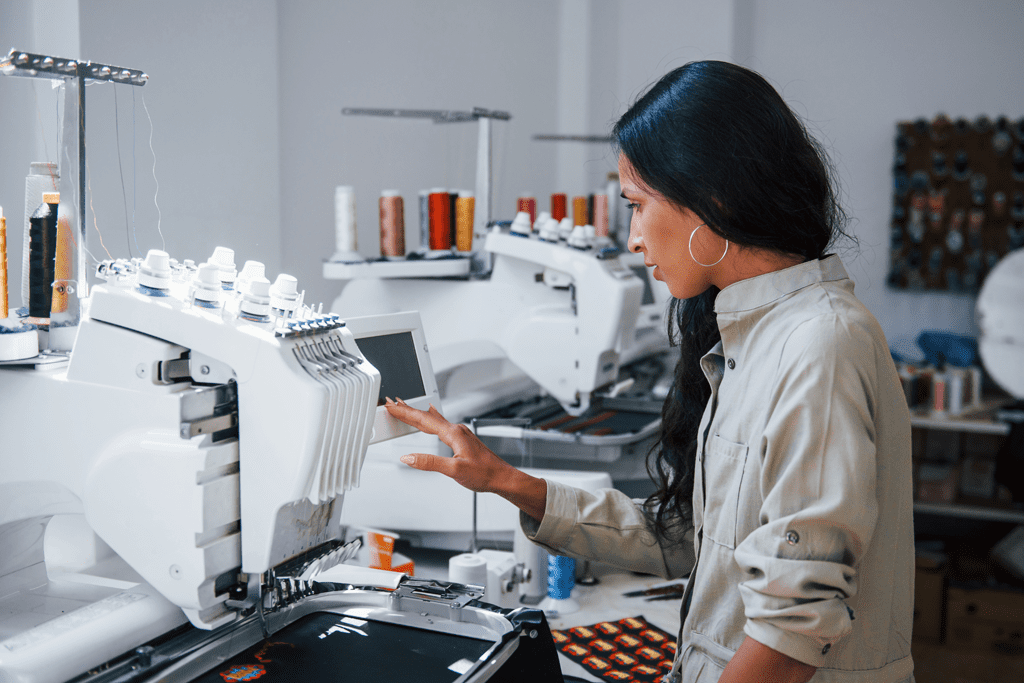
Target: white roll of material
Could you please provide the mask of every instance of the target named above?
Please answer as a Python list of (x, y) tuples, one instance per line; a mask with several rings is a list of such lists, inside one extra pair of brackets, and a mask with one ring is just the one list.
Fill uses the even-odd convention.
[(519, 594), (527, 604), (536, 604), (547, 595), (547, 579), (548, 571), (546, 550), (530, 541), (522, 530), (521, 526), (517, 525), (514, 531), (513, 552), (518, 563), (523, 564), (524, 573), (531, 578), (519, 584)]
[(335, 261), (351, 261), (364, 260), (358, 255), (355, 197), (354, 186), (337, 186), (335, 192), (335, 222), (336, 250)]
[(42, 193), (59, 192), (59, 178), (57, 164), (48, 162), (30, 162), (30, 174), (26, 176), (25, 191), (25, 212), (22, 248), (23, 248), (21, 287), (22, 306), (28, 306), (30, 298), (29, 291), (30, 259), (29, 241), (31, 216), (42, 202)]
[(463, 584), (480, 586), (486, 588), (488, 576), (487, 560), (478, 554), (465, 553), (451, 557), (449, 563), (449, 581)]

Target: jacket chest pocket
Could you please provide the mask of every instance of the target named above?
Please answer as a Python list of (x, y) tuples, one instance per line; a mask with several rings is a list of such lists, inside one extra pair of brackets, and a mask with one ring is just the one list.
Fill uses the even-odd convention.
[(740, 489), (742, 484), (748, 448), (745, 444), (733, 443), (713, 434), (707, 442), (703, 458), (704, 480), (704, 500), (703, 533), (706, 538), (734, 550), (737, 542), (736, 533)]

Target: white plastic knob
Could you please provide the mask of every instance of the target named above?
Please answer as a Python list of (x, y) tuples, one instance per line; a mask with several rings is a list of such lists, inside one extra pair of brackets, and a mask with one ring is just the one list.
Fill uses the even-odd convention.
[(545, 221), (539, 228), (539, 236), (541, 240), (552, 242), (557, 242), (559, 239), (559, 222), (555, 220), (548, 215)]
[(217, 246), (209, 262), (218, 266), (220, 270), (220, 282), (227, 284), (233, 284), (237, 277), (237, 272), (234, 259), (234, 252), (231, 248)]
[(270, 288), (269, 293), (271, 301), (271, 306), (276, 309), (291, 311), (295, 309), (298, 303), (298, 292), (297, 279), (293, 276), (285, 274), (279, 274), (274, 283)]
[(568, 241), (574, 227), (571, 218), (565, 217), (559, 222), (558, 231), (559, 239)]
[(511, 225), (511, 232), (514, 234), (529, 236), (532, 230), (529, 213), (520, 211), (517, 214)]
[(195, 299), (206, 302), (219, 303), (222, 299), (221, 276), (222, 272), (219, 265), (207, 262), (199, 266), (196, 279)]
[(150, 249), (145, 259), (139, 266), (138, 279), (139, 285), (154, 289), (165, 290), (170, 287), (172, 274), (169, 256), (166, 251)]

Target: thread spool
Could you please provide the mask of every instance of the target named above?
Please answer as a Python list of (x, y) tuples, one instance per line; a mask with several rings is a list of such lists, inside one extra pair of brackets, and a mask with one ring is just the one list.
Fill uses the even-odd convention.
[(582, 226), (588, 224), (588, 217), (587, 196), (575, 196), (573, 199), (573, 226)]
[(25, 188), (25, 198), (23, 232), (23, 246), (21, 294), (23, 305), (28, 306), (30, 299), (30, 219), (32, 214), (38, 207), (40, 198), (44, 192), (56, 192), (59, 188), (59, 176), (57, 164), (48, 162), (31, 162), (29, 173), (26, 177)]
[(449, 194), (445, 189), (436, 188), (431, 190), (428, 196), (429, 222), (429, 249), (434, 250), (448, 250), (451, 246), (451, 230), (450, 199)]
[(336, 248), (335, 261), (349, 262), (362, 260), (358, 253), (355, 196), (355, 192), (353, 186), (337, 186), (335, 192), (335, 226)]
[(404, 256), (406, 251), (405, 242), (404, 210), (404, 203), (403, 199), (397, 190), (383, 190), (379, 200), (380, 232), (380, 247), (382, 256), (396, 258)]
[(459, 251), (464, 252), (472, 251), (473, 245), (473, 227), (475, 211), (475, 197), (472, 192), (460, 191), (456, 203), (456, 246)]
[(536, 605), (547, 594), (547, 552), (542, 548), (529, 540), (519, 525), (515, 526), (513, 545), (513, 553), (517, 562), (523, 565), (525, 575), (529, 576), (529, 579), (519, 584), (519, 594), (522, 602)]
[(594, 195), (594, 218), (593, 223), (597, 237), (609, 237), (609, 198), (607, 194), (598, 193)]
[(9, 316), (8, 301), (8, 275), (7, 252), (7, 236), (6, 219), (3, 214), (2, 206), (0, 206), (0, 319), (5, 319)]
[(459, 190), (452, 190), (449, 194), (449, 201), (450, 245), (457, 245), (457, 239), (456, 234), (457, 232), (457, 216), (456, 205), (458, 196), (460, 192)]
[(61, 216), (58, 211), (56, 235), (54, 270), (54, 279), (52, 283), (51, 304), (51, 315), (67, 313), (69, 305), (69, 291), (71, 287), (73, 274), (73, 250), (74, 244), (69, 222), (66, 216)]
[(29, 274), (30, 278), (28, 306), (30, 316), (42, 320), (49, 320), (52, 301), (52, 284), (54, 280), (54, 270), (59, 193), (42, 193), (42, 202), (31, 215), (30, 222), (29, 249), (30, 253)]
[(481, 555), (472, 553), (465, 553), (451, 557), (449, 563), (449, 580), (456, 583), (479, 586), (486, 589), (487, 583), (487, 562)]
[(548, 597), (557, 600), (564, 600), (570, 598), (572, 590), (575, 584), (575, 558), (556, 555), (548, 555)]
[(429, 214), (429, 190), (421, 190), (419, 193), (419, 214), (420, 236), (420, 251), (425, 251), (429, 249), (430, 230), (429, 227), (430, 223)]
[(609, 231), (618, 237), (621, 227), (623, 210), (622, 202), (618, 201), (621, 195), (621, 191), (618, 174), (614, 172), (609, 172), (606, 177), (607, 181), (606, 188), (606, 192), (608, 215)]
[(567, 216), (567, 196), (563, 193), (556, 193), (551, 195), (551, 215), (554, 220), (560, 221)]
[(527, 212), (530, 216), (531, 224), (536, 222), (537, 218), (536, 203), (536, 199), (529, 193), (525, 193), (517, 199), (517, 212)]

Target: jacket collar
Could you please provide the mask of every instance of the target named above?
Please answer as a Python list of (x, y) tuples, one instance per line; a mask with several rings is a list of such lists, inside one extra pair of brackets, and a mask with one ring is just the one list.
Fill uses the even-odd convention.
[(770, 304), (803, 288), (820, 283), (848, 279), (847, 271), (838, 256), (830, 255), (823, 258), (809, 261), (781, 270), (768, 273), (736, 282), (723, 289), (717, 296), (715, 302), (715, 310), (716, 314), (729, 313), (738, 313), (755, 309)]

